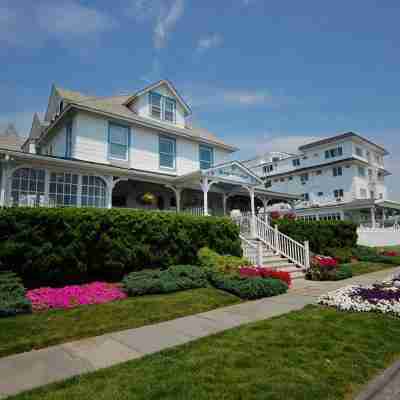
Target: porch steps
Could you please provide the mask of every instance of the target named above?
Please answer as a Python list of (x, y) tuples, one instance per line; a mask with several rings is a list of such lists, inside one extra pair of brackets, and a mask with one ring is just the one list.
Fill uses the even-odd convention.
[[(285, 257), (280, 255), (275, 254), (274, 252), (263, 243), (262, 243), (262, 262), (264, 266), (274, 269), (278, 271), (284, 271), (289, 273), (292, 279), (299, 279), (304, 278), (304, 268), (299, 267)], [(259, 241), (258, 239), (246, 238), (251, 245), (247, 245), (247, 253), (252, 256), (256, 257), (257, 253), (257, 248)]]

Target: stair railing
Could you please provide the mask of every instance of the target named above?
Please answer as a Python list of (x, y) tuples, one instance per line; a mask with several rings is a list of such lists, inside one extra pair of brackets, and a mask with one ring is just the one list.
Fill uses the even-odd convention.
[(239, 235), (241, 241), (243, 253), (243, 257), (249, 261), (252, 265), (262, 265), (262, 248), (260, 252), (260, 246), (255, 244), (252, 242), (246, 239), (243, 235)]

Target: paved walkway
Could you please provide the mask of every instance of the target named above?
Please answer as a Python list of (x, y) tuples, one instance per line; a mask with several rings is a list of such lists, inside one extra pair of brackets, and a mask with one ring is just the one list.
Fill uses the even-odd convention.
[(370, 283), (388, 276), (394, 269), (369, 274), (338, 282), (314, 282), (302, 280), (295, 280), (293, 286), (287, 294), (231, 306), (195, 315), (134, 329), (113, 333), (7, 357), (0, 359), (0, 399), (10, 395), (82, 374), (138, 358), (171, 347), (179, 345), (210, 335), (248, 323), (266, 319), (300, 309), (309, 304), (315, 303), (317, 297), (321, 294), (352, 283)]

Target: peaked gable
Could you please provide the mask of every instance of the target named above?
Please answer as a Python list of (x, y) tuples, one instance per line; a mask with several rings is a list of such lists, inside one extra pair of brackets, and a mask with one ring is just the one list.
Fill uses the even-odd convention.
[(155, 91), (165, 96), (171, 97), (175, 99), (181, 106), (184, 110), (187, 115), (191, 114), (191, 110), (187, 103), (183, 99), (175, 88), (172, 83), (167, 80), (161, 80), (137, 92), (126, 100), (124, 104), (128, 106), (134, 102), (140, 97), (149, 93), (150, 92)]

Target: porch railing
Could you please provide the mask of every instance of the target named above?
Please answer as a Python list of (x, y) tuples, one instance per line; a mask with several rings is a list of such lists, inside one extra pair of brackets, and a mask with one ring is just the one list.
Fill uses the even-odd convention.
[(285, 257), (297, 265), (308, 269), (310, 266), (310, 257), (309, 242), (305, 240), (304, 244), (298, 242), (279, 231), (278, 226), (273, 227), (257, 216), (247, 216), (247, 215), (233, 219), (239, 225), (241, 236), (246, 237), (252, 237), (257, 238), (276, 253)]
[(243, 253), (243, 257), (247, 259), (253, 265), (260, 265), (262, 264), (260, 251), (259, 246), (248, 240), (242, 235), (240, 235), (240, 237), (242, 245)]

